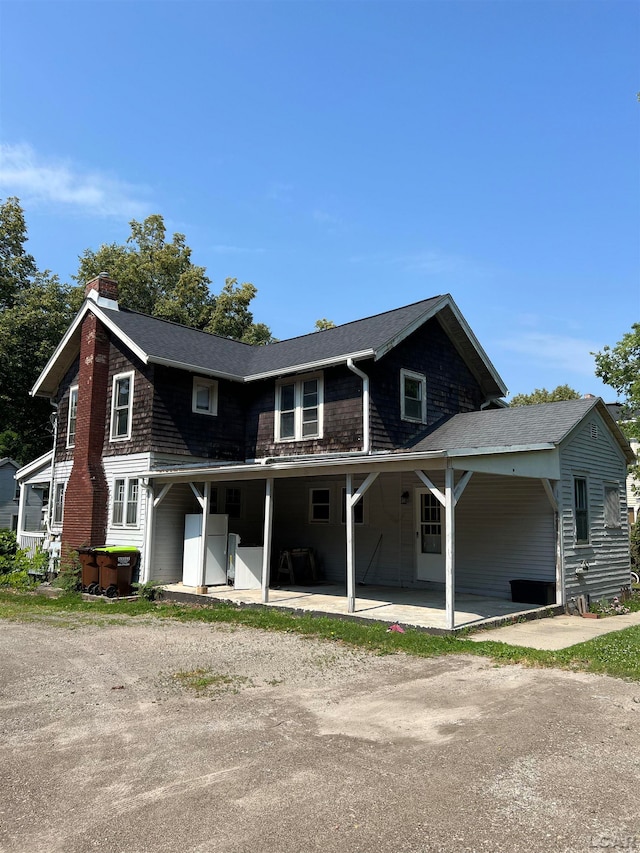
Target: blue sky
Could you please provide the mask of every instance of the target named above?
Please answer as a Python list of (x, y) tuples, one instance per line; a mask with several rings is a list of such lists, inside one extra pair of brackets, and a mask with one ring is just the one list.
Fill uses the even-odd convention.
[(253, 315), (281, 339), (310, 331), (320, 316), (341, 323), (449, 291), (513, 394), (567, 382), (578, 390), (616, 398), (594, 375), (591, 351), (616, 342), (640, 316), (640, 131), (640, 3), (630, 0), (395, 2), (296, 0), (285, 2), (0, 2), (0, 198), (17, 194), (25, 208), (32, 252), (39, 265), (69, 279), (84, 248), (127, 239), (129, 220), (161, 212), (170, 232), (181, 231), (218, 290), (228, 275), (258, 286)]

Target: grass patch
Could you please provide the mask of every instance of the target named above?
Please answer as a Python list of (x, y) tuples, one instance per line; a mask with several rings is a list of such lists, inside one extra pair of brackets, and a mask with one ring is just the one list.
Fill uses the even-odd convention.
[(214, 696), (226, 693), (238, 693), (240, 688), (250, 684), (248, 677), (218, 673), (214, 673), (210, 669), (197, 668), (193, 670), (174, 673), (172, 678), (183, 686), (194, 691), (200, 696)]
[[(146, 617), (181, 621), (244, 626), (264, 630), (275, 631), (338, 643), (380, 655), (402, 652), (413, 656), (430, 657), (452, 654), (469, 654), (487, 657), (498, 663), (560, 668), (605, 674), (640, 681), (640, 626), (623, 629), (559, 651), (545, 651), (509, 645), (490, 640), (475, 643), (464, 636), (436, 636), (408, 628), (405, 633), (387, 632), (387, 625), (371, 624), (305, 614), (293, 614), (266, 607), (243, 608), (223, 602), (200, 606), (142, 600), (84, 602), (78, 594), (69, 594), (53, 599), (32, 593), (0, 590), (0, 618), (17, 621), (46, 621), (50, 624), (68, 628), (85, 624), (113, 624), (115, 617)], [(206, 671), (194, 670), (194, 678), (230, 678)]]

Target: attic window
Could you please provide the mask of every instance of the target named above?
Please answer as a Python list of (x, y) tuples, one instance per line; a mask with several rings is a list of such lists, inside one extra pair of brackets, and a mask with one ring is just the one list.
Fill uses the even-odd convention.
[(589, 426), (591, 439), (597, 439), (598, 437), (598, 427), (597, 423), (593, 422), (591, 422)]
[(213, 416), (217, 415), (217, 382), (214, 380), (206, 379), (199, 377), (194, 377), (193, 381), (192, 402), (192, 410), (194, 413), (205, 414)]

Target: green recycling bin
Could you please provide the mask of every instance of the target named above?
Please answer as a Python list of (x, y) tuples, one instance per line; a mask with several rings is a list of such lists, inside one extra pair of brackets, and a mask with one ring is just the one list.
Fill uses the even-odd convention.
[(99, 570), (99, 583), (103, 592), (107, 597), (126, 596), (132, 594), (132, 586), (133, 574), (139, 562), (140, 554), (138, 548), (127, 546), (102, 546), (94, 549)]

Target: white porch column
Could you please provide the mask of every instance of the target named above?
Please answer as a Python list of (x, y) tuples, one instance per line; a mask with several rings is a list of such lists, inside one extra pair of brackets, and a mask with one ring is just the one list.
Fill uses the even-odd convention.
[(207, 589), (206, 584), (207, 540), (207, 526), (210, 504), (211, 483), (207, 480), (204, 484), (203, 494), (201, 503), (202, 509), (202, 521), (200, 543), (200, 561), (201, 571), (200, 578), (201, 582), (197, 590), (200, 593), (206, 593)]
[(451, 630), (455, 627), (455, 511), (454, 468), (447, 467), (445, 471), (445, 507), (446, 529), (445, 573), (446, 587), (446, 618), (447, 628)]
[(149, 581), (151, 570), (151, 550), (153, 538), (153, 529), (155, 518), (155, 511), (154, 492), (153, 485), (147, 481), (146, 486), (145, 530), (144, 543), (144, 557), (142, 571), (140, 574), (140, 582), (145, 583)]
[(263, 548), (262, 575), (261, 581), (262, 587), (262, 603), (266, 604), (269, 600), (270, 568), (272, 533), (273, 503), (273, 490), (274, 478), (267, 478), (265, 482), (265, 498), (264, 521)]
[(353, 494), (353, 476), (350, 474), (346, 474), (346, 516), (345, 520), (346, 534), (347, 578), (347, 599), (348, 613), (355, 613), (355, 548), (354, 525), (354, 516), (352, 496)]

